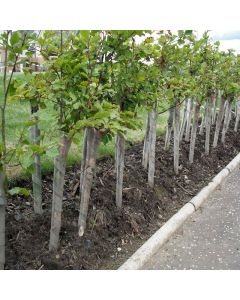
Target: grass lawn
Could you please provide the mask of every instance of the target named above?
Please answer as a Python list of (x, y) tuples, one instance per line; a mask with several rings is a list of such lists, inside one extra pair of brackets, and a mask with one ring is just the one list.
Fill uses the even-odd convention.
[[(6, 117), (7, 129), (6, 135), (7, 137), (7, 144), (10, 146), (14, 146), (23, 127), (24, 122), (28, 121), (30, 116), (30, 110), (28, 102), (24, 101), (14, 102), (9, 101), (7, 105)], [(143, 128), (140, 130), (129, 130), (127, 134), (127, 141), (134, 143), (141, 141), (144, 137), (147, 111), (143, 109), (139, 110), (139, 116), (143, 123)], [(72, 145), (70, 151), (68, 159), (68, 165), (70, 165), (77, 161), (80, 161), (82, 153), (82, 134), (79, 133), (77, 136), (78, 143)], [(41, 121), (41, 125), (40, 125), (43, 130), (49, 128), (51, 121), (51, 119), (54, 120), (52, 113), (53, 112), (51, 107), (47, 108), (49, 109), (41, 110), (40, 117)], [(105, 145), (102, 142), (99, 147), (98, 156), (114, 155), (114, 140)], [(158, 136), (164, 132), (167, 118), (167, 113), (159, 115), (158, 121), (157, 132)], [(46, 156), (42, 158), (42, 168), (43, 172), (50, 172), (53, 168), (53, 161)], [(16, 177), (22, 175), (24, 175), (20, 167), (9, 167), (9, 173), (10, 177)], [(0, 74), (0, 104), (3, 100), (3, 93), (2, 74)], [(25, 75), (17, 73), (13, 76), (23, 76)], [(55, 139), (58, 139), (57, 133), (56, 135)]]

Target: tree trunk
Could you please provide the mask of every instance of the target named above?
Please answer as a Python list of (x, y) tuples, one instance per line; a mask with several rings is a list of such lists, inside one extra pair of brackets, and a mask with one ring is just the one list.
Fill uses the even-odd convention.
[(179, 139), (180, 131), (179, 133), (180, 125), (180, 109), (178, 105), (176, 105), (174, 111), (174, 168), (175, 174), (178, 174), (179, 172)]
[(155, 156), (156, 138), (156, 133), (157, 121), (158, 113), (156, 112), (151, 112), (150, 115), (150, 124), (149, 143), (149, 161), (148, 178), (148, 182), (150, 187), (153, 187), (154, 185), (155, 164)]
[[(42, 214), (43, 210), (42, 209), (42, 185), (41, 166), (41, 162), (40, 155), (34, 155), (34, 170), (32, 176), (33, 191), (34, 207), (34, 212), (37, 214)], [(40, 135), (40, 131), (37, 124), (35, 124), (31, 129), (31, 138), (34, 145), (40, 145), (40, 139), (39, 141)]]
[(226, 111), (227, 108), (228, 110), (228, 100), (226, 100), (224, 104), (224, 108), (222, 118), (222, 122), (223, 122), (225, 117)]
[(124, 163), (125, 143), (125, 139), (119, 134), (117, 134), (116, 143), (116, 159), (115, 163), (116, 165), (116, 206), (121, 209), (122, 207), (122, 197), (123, 181)]
[(204, 112), (202, 117), (201, 122), (199, 133), (200, 135), (204, 135), (203, 134), (204, 127), (206, 127), (206, 119), (207, 111), (209, 103), (208, 100), (204, 105)]
[(240, 100), (238, 100), (236, 106), (236, 118), (235, 122), (234, 131), (237, 132), (238, 128), (239, 121), (240, 117)]
[(224, 105), (225, 101), (223, 96), (221, 96), (221, 99), (219, 111), (217, 115), (217, 119), (216, 124), (215, 131), (214, 135), (213, 148), (216, 148), (217, 147), (219, 135), (222, 122), (222, 120), (224, 113)]
[(170, 108), (169, 113), (169, 115), (167, 125), (166, 131), (165, 144), (164, 149), (165, 151), (169, 150), (170, 143), (172, 131), (173, 131), (173, 122), (174, 108)]
[(52, 209), (51, 224), (50, 237), (49, 250), (51, 251), (57, 249), (59, 240), (59, 235), (61, 227), (61, 222), (62, 206), (64, 187), (64, 179), (66, 170), (66, 166), (67, 158), (71, 143), (71, 139), (70, 141), (64, 133), (60, 142), (61, 144), (59, 148), (59, 152), (58, 156), (54, 160), (54, 169), (53, 190)]
[(182, 141), (184, 133), (186, 126), (187, 108), (188, 100), (185, 100), (184, 110), (183, 115), (182, 124), (181, 122), (180, 137), (180, 142)]
[(195, 105), (194, 116), (193, 124), (191, 132), (191, 139), (190, 144), (189, 159), (190, 163), (193, 163), (194, 158), (194, 154), (196, 138), (197, 131), (198, 125), (198, 120), (199, 116), (200, 106), (197, 102)]
[(80, 192), (80, 197), (81, 201), (80, 206), (80, 210), (78, 223), (79, 227), (79, 237), (83, 236), (86, 226), (86, 222), (88, 210), (90, 195), (96, 163), (97, 150), (100, 142), (100, 135), (99, 131), (93, 128), (86, 128), (86, 140), (84, 144), (82, 163), (83, 165), (81, 169), (82, 171), (81, 175)]
[(84, 171), (86, 167), (85, 165), (86, 163), (87, 147), (87, 137), (88, 129), (86, 128), (84, 132), (83, 145), (82, 152), (83, 150), (81, 161), (80, 178), (80, 186), (79, 190), (81, 193), (82, 188), (82, 184), (84, 175), (85, 174)]
[(149, 152), (149, 139), (150, 123), (150, 113), (148, 112), (147, 116), (146, 127), (146, 131), (144, 139), (143, 156), (142, 160), (142, 164), (145, 169), (147, 169), (148, 164)]
[(206, 113), (205, 111), (204, 116), (202, 116), (200, 127), (199, 134), (202, 136), (203, 135), (203, 131), (205, 122), (205, 113)]
[(231, 111), (231, 105), (227, 99), (225, 103), (226, 103), (225, 109), (224, 120), (222, 131), (221, 141), (224, 145), (225, 143), (225, 137), (227, 130), (228, 121), (229, 117), (229, 111)]
[(210, 100), (206, 103), (206, 107), (205, 122), (206, 131), (205, 146), (205, 154), (208, 155), (209, 155), (210, 149), (210, 139), (211, 123), (211, 116), (212, 118), (211, 111), (211, 100)]
[(211, 95), (212, 102), (211, 115), (211, 124), (214, 125), (216, 121), (216, 114), (217, 100), (216, 93), (215, 93)]
[(0, 170), (0, 270), (4, 270), (5, 260), (5, 209), (6, 205), (5, 186), (5, 179), (4, 172)]
[(215, 125), (216, 125), (217, 120), (217, 116), (218, 116), (221, 105), (221, 91), (219, 90), (218, 89), (215, 95), (215, 108), (213, 109), (212, 124)]
[(192, 115), (192, 111), (193, 103), (192, 99), (189, 99), (188, 102), (187, 111), (187, 115), (186, 117), (187, 121), (186, 130), (185, 137), (185, 141), (187, 141), (188, 142), (190, 137), (191, 121)]
[(229, 106), (228, 117), (227, 121), (226, 134), (229, 128), (230, 122), (232, 118), (232, 104), (230, 101)]

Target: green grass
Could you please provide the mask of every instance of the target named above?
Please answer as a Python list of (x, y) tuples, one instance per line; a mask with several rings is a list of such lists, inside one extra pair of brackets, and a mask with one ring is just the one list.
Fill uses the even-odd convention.
[[(6, 127), (7, 144), (10, 146), (14, 146), (17, 141), (22, 128), (25, 121), (29, 120), (30, 114), (30, 110), (28, 102), (24, 101), (17, 102), (8, 102), (6, 113), (6, 117), (7, 129)], [(147, 112), (145, 109), (140, 109), (138, 114), (143, 124), (143, 128), (140, 130), (129, 130), (127, 134), (127, 140), (133, 143), (141, 142), (144, 137)], [(68, 165), (71, 165), (81, 160), (82, 150), (82, 134), (77, 134), (77, 144), (73, 144), (71, 147), (68, 159)], [(54, 120), (52, 108), (49, 105), (48, 109), (42, 110), (40, 114), (41, 123), (40, 124), (42, 130), (49, 129), (49, 122), (51, 125), (51, 119)], [(98, 153), (98, 157), (112, 155), (114, 154), (114, 140), (105, 145), (101, 142)], [(157, 134), (160, 135), (164, 132), (167, 118), (167, 114), (165, 113), (160, 115), (158, 119)], [(53, 167), (53, 161), (46, 156), (42, 158), (42, 169), (44, 173), (52, 171)], [(26, 176), (21, 169), (17, 168), (10, 168), (10, 177)], [(0, 73), (0, 104), (3, 100), (2, 81), (2, 76)], [(22, 74), (14, 74), (14, 76), (25, 76)], [(57, 134), (53, 139), (58, 139)]]

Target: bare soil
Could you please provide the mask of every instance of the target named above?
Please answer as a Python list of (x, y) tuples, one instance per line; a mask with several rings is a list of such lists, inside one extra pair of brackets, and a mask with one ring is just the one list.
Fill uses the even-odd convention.
[[(123, 200), (123, 208), (120, 212), (115, 206), (115, 185), (114, 162), (113, 157), (106, 157), (98, 161), (94, 183), (91, 195), (86, 233), (82, 238), (78, 237), (77, 223), (80, 203), (79, 194), (79, 183), (80, 165), (75, 165), (67, 169), (62, 219), (62, 228), (60, 234), (60, 243), (58, 251), (54, 253), (48, 253), (48, 246), (50, 227), (52, 187), (52, 174), (45, 175), (43, 179), (44, 211), (43, 216), (36, 216), (33, 212), (33, 202), (31, 198), (24, 198), (20, 196), (15, 196), (8, 199), (6, 222), (6, 269), (116, 269), (132, 254), (160, 227), (202, 188), (216, 174), (240, 152), (240, 140), (238, 135), (232, 131), (233, 123), (226, 137), (226, 146), (220, 145), (208, 156), (204, 156), (204, 135), (197, 138), (194, 162), (191, 166), (188, 162), (189, 143), (183, 141), (181, 145), (180, 160), (180, 171), (178, 176), (173, 173), (173, 155), (172, 150), (168, 152), (163, 151), (164, 143), (163, 138), (158, 138), (156, 148), (156, 164), (155, 185), (153, 189), (147, 185), (147, 171), (141, 166), (143, 143), (132, 145), (126, 152), (125, 161)], [(21, 181), (17, 186), (31, 187), (31, 182)]]

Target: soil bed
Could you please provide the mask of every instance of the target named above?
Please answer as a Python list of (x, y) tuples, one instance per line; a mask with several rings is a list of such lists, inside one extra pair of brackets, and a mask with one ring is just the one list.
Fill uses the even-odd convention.
[[(52, 175), (45, 175), (44, 180), (44, 213), (41, 217), (33, 215), (33, 203), (30, 197), (28, 199), (17, 196), (8, 199), (6, 222), (6, 269), (116, 269), (131, 255), (160, 227), (202, 188), (216, 174), (232, 160), (240, 151), (240, 140), (238, 135), (232, 131), (233, 123), (226, 137), (226, 147), (221, 145), (214, 149), (209, 156), (204, 156), (204, 136), (199, 136), (196, 145), (194, 165), (189, 165), (188, 161), (189, 143), (181, 142), (180, 163), (180, 171), (177, 177), (173, 171), (173, 160), (172, 151), (168, 152), (163, 151), (164, 143), (163, 138), (157, 138), (155, 185), (154, 189), (149, 188), (147, 182), (147, 171), (141, 166), (143, 143), (134, 145), (126, 151), (125, 162), (123, 198), (123, 211), (118, 211), (115, 206), (115, 179), (113, 158), (106, 157), (98, 161), (94, 185), (92, 190), (86, 232), (82, 238), (78, 238), (77, 223), (79, 211), (79, 181), (80, 165), (75, 165), (67, 169), (65, 191), (63, 204), (62, 227), (60, 235), (60, 245), (57, 252), (49, 254), (48, 249), (50, 226), (52, 187)], [(30, 187), (30, 183), (21, 181), (18, 186)]]

